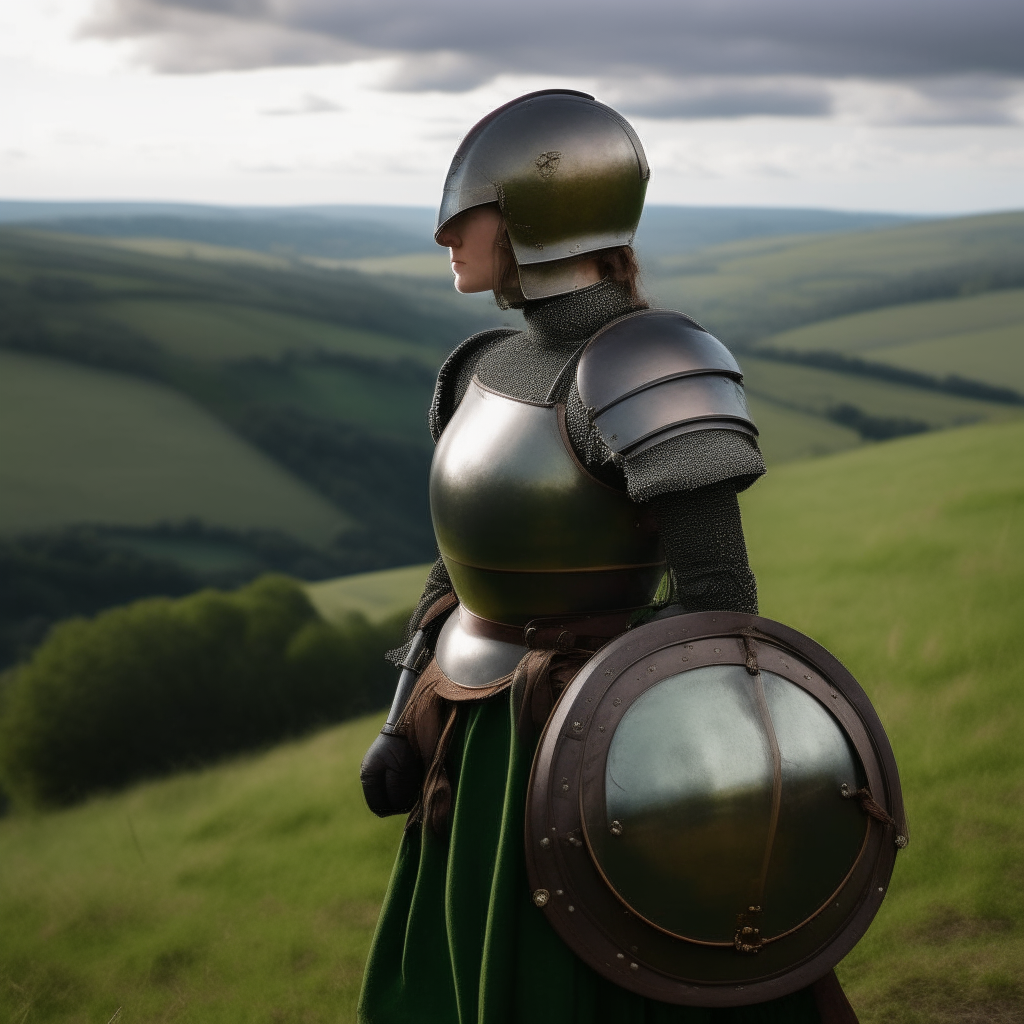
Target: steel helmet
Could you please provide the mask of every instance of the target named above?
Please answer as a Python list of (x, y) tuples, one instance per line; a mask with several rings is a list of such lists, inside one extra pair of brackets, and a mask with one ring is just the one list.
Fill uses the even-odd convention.
[(492, 111), (472, 128), (455, 153), (446, 179), (435, 232), (435, 240), (454, 217), (473, 207), (497, 202), (503, 215), (526, 299), (558, 295), (573, 288), (572, 264), (579, 257), (632, 243), (641, 213), (650, 172), (642, 145), (630, 124), (619, 114), (587, 94), (569, 90), (546, 90), (525, 95)]

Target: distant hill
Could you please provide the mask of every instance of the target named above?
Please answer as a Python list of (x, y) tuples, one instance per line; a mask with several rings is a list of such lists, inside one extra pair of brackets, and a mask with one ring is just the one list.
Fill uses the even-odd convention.
[[(0, 356), (9, 367), (4, 444), (0, 446), (0, 482), (12, 496), (0, 514), (0, 665), (35, 641), (55, 618), (148, 592), (178, 593), (206, 582), (238, 582), (264, 570), (286, 571), (310, 579), (425, 562), (435, 555), (425, 491), (431, 448), (425, 420), (437, 367), (458, 340), (484, 327), (518, 320), (482, 296), (457, 296), (441, 249), (343, 260), (225, 244), (224, 223), (246, 244), (271, 243), (284, 216), (295, 230), (359, 231), (370, 213), (388, 229), (429, 238), (431, 214), (424, 209), (350, 208), (271, 212), (144, 205), (128, 207), (131, 216), (216, 226), (215, 241), (109, 235), (109, 224), (124, 228), (126, 206), (89, 206), (94, 236), (52, 230), (62, 216), (83, 219), (83, 205), (53, 206), (48, 228), (0, 227)], [(767, 460), (773, 465), (922, 431), (1022, 414), (1024, 395), (1014, 384), (1019, 352), (1016, 298), (1024, 281), (1024, 213), (880, 225), (869, 217), (805, 211), (702, 211), (652, 208), (644, 229), (650, 238), (645, 283), (658, 302), (693, 313), (738, 353)], [(39, 206), (0, 203), (0, 218), (42, 217)], [(757, 235), (695, 251), (687, 248), (722, 231)], [(60, 399), (71, 377), (83, 385), (66, 402)], [(85, 585), (91, 571), (104, 580), (92, 596)], [(840, 223), (840, 233), (809, 234)]]
[(1024, 289), (1011, 289), (895, 306), (822, 321), (760, 340), (755, 348), (780, 350), (796, 354), (833, 353), (849, 358), (862, 359), (940, 377), (953, 375), (1024, 393)]
[(70, 521), (141, 526), (196, 518), (237, 528), (279, 529), (316, 546), (325, 546), (353, 522), (337, 507), (179, 392), (163, 384), (54, 359), (0, 350), (0, 433), (5, 453), (0, 460), (0, 533), (36, 531), (66, 525)]
[[(0, 532), (88, 524), (136, 527), (197, 519), (212, 527), (239, 530), (275, 528), (332, 550), (320, 570), (351, 572), (432, 559), (434, 552), (425, 485), (431, 447), (425, 419), (437, 367), (456, 341), (495, 320), (434, 293), (347, 271), (252, 259), (239, 261), (203, 251), (201, 259), (140, 251), (101, 240), (10, 227), (0, 230), (0, 348), (17, 368), (5, 380), (22, 398), (6, 406), (7, 436), (26, 440), (0, 448), (0, 477), (18, 496), (5, 504)], [(153, 540), (163, 557), (172, 557), (176, 543), (190, 568), (196, 538), (162, 533)], [(69, 374), (85, 389), (68, 403), (57, 399)], [(175, 446), (193, 455), (163, 467), (157, 455)], [(173, 404), (177, 427), (159, 419)], [(84, 408), (100, 411), (76, 430)], [(237, 458), (225, 458), (231, 442)]]
[[(187, 204), (26, 202), (0, 201), (0, 223), (33, 225), (68, 233), (101, 237), (178, 239), (284, 255), (307, 256), (344, 260), (438, 252), (433, 239), (435, 212), (433, 208), (343, 205), (299, 207), (230, 207)], [(642, 257), (655, 259), (725, 243), (753, 238), (860, 231), (914, 221), (918, 218), (888, 214), (802, 209), (649, 205), (645, 210), (636, 240)]]
[[(866, 936), (838, 967), (862, 1024), (1017, 1021), (1024, 976), (1024, 889), (1019, 885), (1024, 754), (1018, 731), (1024, 708), (1017, 638), (1024, 611), (1024, 423), (936, 433), (777, 469), (743, 497), (744, 519), (764, 613), (809, 633), (842, 659), (862, 683), (881, 716), (897, 755), (910, 825), (910, 846), (900, 852), (886, 900)], [(364, 963), (405, 819), (376, 820), (364, 806), (358, 782), (359, 761), (381, 725), (375, 715), (251, 757), (143, 785), (60, 812), (0, 819), (1, 1019), (39, 1024), (110, 1020), (120, 1006), (127, 1022), (352, 1021)], [(413, 585), (413, 570), (380, 581), (383, 593)]]
[(663, 258), (648, 267), (648, 287), (660, 305), (687, 311), (732, 347), (743, 347), (772, 334), (854, 312), (1024, 286), (1024, 211), (945, 219), (821, 237), (760, 238)]

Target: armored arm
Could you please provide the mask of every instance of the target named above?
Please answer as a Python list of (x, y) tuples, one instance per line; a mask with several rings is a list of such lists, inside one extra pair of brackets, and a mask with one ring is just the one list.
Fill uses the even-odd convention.
[(757, 430), (747, 408), (740, 368), (726, 347), (691, 319), (679, 313), (650, 310), (623, 317), (595, 336), (584, 352), (577, 371), (577, 386), (591, 422), (605, 446), (620, 460), (631, 498), (649, 505), (662, 537), (676, 611), (726, 610), (757, 613), (757, 584), (749, 567), (736, 494), (764, 473), (765, 467), (756, 442)]
[(360, 770), (360, 779), (368, 807), (375, 814), (382, 817), (411, 810), (418, 797), (422, 780), (423, 768), (404, 735), (398, 732), (399, 723), (415, 687), (425, 656), (429, 654), (426, 631), (417, 629), (401, 664), (401, 670), (390, 712), (380, 733), (365, 755)]
[(758, 434), (746, 404), (740, 368), (726, 347), (689, 317), (672, 311), (643, 310), (615, 320), (589, 341), (577, 367), (577, 387), (588, 416), (604, 444), (627, 464), (653, 447), (678, 436), (705, 431), (727, 431), (739, 433), (752, 442)]
[(397, 651), (390, 654), (400, 671), (392, 706), (381, 732), (368, 750), (361, 765), (360, 776), (366, 802), (371, 811), (381, 817), (410, 811), (418, 799), (423, 775), (423, 767), (405, 736), (399, 731), (401, 720), (421, 671), (429, 659), (444, 615), (456, 603), (451, 583), (442, 561), (438, 559), (428, 576), (423, 594), (409, 624), (413, 632), (411, 640)]
[(688, 612), (722, 610), (758, 614), (758, 605), (756, 580), (749, 566), (735, 487), (731, 480), (688, 492), (671, 492), (652, 499), (650, 503), (662, 540), (671, 581), (673, 601), (679, 606), (676, 610)]

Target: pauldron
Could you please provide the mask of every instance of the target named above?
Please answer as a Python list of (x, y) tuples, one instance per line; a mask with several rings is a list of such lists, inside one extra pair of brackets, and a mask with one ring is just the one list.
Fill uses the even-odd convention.
[(616, 454), (628, 457), (671, 437), (696, 430), (731, 429), (756, 438), (758, 432), (747, 407), (740, 368), (726, 347), (691, 318), (673, 311), (643, 310), (615, 320), (592, 338), (580, 358), (576, 375), (578, 391), (589, 417), (607, 447)]

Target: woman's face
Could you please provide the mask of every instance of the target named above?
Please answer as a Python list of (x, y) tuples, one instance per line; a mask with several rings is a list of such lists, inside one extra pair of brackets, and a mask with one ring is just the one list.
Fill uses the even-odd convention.
[(469, 209), (456, 217), (448, 224), (438, 238), (439, 243), (448, 246), (456, 291), (467, 294), (488, 291), (492, 289), (495, 267), (497, 234), (501, 225), (501, 214), (497, 206), (492, 204)]

